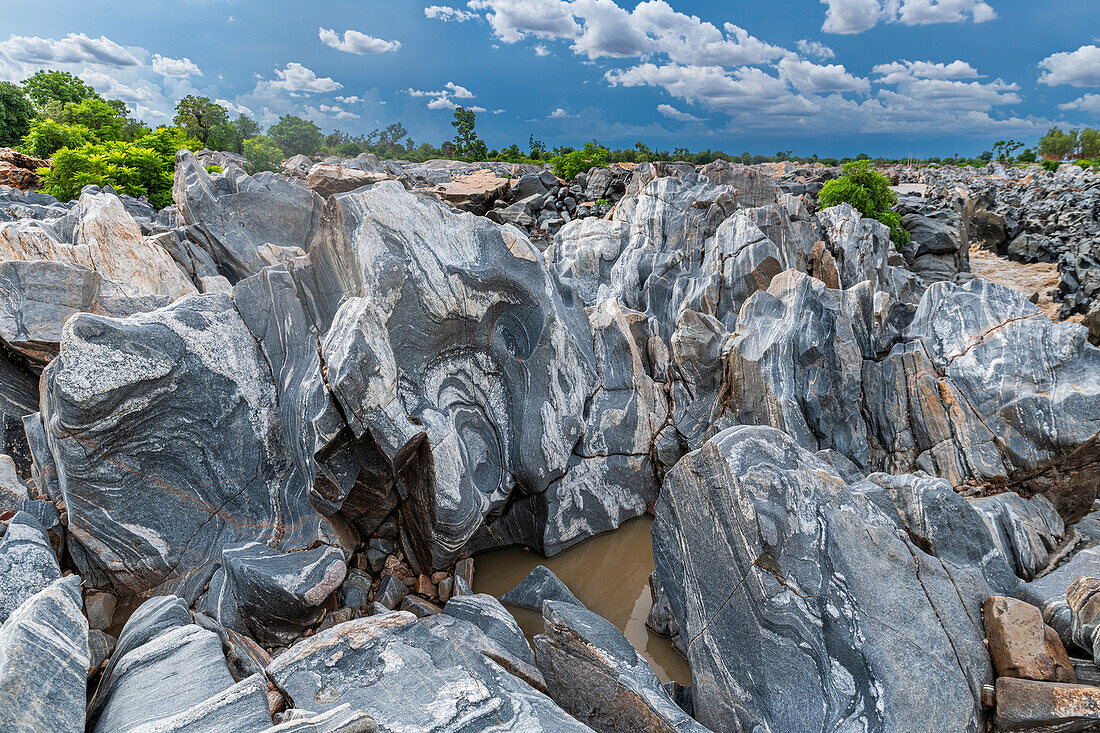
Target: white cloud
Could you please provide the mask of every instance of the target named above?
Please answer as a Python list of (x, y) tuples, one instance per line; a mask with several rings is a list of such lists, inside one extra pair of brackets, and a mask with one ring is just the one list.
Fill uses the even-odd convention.
[(821, 0), (827, 7), (825, 19), (822, 29), (826, 32), (845, 34), (858, 33), (869, 29), (881, 22), (898, 22), (908, 25), (919, 25), (937, 23), (952, 23), (969, 21), (980, 23), (995, 19), (997, 14), (987, 0)]
[(670, 105), (661, 103), (657, 106), (657, 110), (661, 115), (673, 120), (684, 122), (701, 122), (701, 118), (697, 117), (686, 112), (681, 111)]
[(151, 60), (151, 66), (155, 72), (165, 77), (184, 78), (192, 76), (202, 76), (202, 72), (197, 65), (192, 62), (189, 58), (175, 59), (154, 54)]
[(1068, 85), (1078, 87), (1100, 86), (1100, 47), (1093, 45), (1083, 45), (1075, 51), (1056, 53), (1040, 61), (1038, 67), (1044, 71), (1038, 80), (1047, 85)]
[(269, 82), (271, 87), (291, 92), (317, 93), (330, 92), (342, 88), (342, 84), (328, 77), (319, 77), (310, 69), (297, 62), (289, 62), (285, 69), (276, 69), (275, 74), (280, 78), (276, 81)]
[(401, 46), (401, 42), (384, 40), (353, 30), (346, 30), (342, 39), (338, 33), (331, 29), (326, 29), (322, 27), (319, 31), (319, 38), (326, 45), (345, 52), (362, 55), (367, 54), (374, 54), (397, 51)]
[(448, 91), (450, 96), (459, 99), (472, 99), (475, 95), (466, 88), (449, 81), (445, 84), (444, 88)]
[(140, 62), (131, 52), (104, 36), (97, 38), (91, 38), (84, 34), (69, 33), (65, 38), (59, 39), (11, 35), (8, 40), (0, 43), (0, 52), (14, 61), (40, 65), (71, 64), (83, 63), (102, 66), (119, 67), (137, 66)]
[(542, 44), (538, 44), (534, 46), (534, 50), (536, 55), (541, 57), (549, 55), (550, 51)]
[(557, 108), (547, 115), (547, 119), (564, 119), (573, 118), (577, 116), (569, 113), (564, 109), (559, 107)]
[(427, 18), (439, 20), (446, 22), (450, 21), (463, 22), (478, 17), (476, 13), (465, 11), (449, 6), (432, 5), (425, 8), (424, 13)]
[(514, 43), (529, 35), (546, 38), (574, 38), (580, 34), (580, 27), (573, 18), (570, 3), (559, 0), (470, 0), (467, 5), (471, 10), (488, 12), (486, 17), (496, 36), (507, 43)]
[(801, 92), (848, 92), (869, 93), (871, 83), (865, 78), (855, 76), (847, 72), (844, 66), (839, 64), (819, 65), (809, 61), (799, 59), (792, 55), (780, 60), (777, 66), (779, 77)]
[(674, 97), (721, 112), (736, 114), (752, 111), (765, 112), (772, 117), (785, 115), (798, 116), (812, 114), (818, 110), (817, 105), (807, 98), (792, 94), (784, 81), (757, 68), (742, 67), (729, 72), (718, 66), (686, 66), (671, 64), (659, 66), (649, 62), (623, 70), (613, 70), (606, 73), (604, 78), (613, 86), (653, 86), (662, 88)]
[(1078, 99), (1059, 105), (1060, 109), (1068, 111), (1076, 111), (1100, 115), (1100, 94), (1086, 94)]
[(216, 98), (215, 103), (221, 106), (230, 112), (240, 115), (244, 115), (248, 117), (254, 118), (255, 116), (254, 112), (248, 107), (244, 105), (235, 103), (226, 99)]
[(459, 105), (476, 112), (486, 112), (485, 108), (456, 103), (454, 99), (463, 100), (474, 99), (475, 95), (468, 89), (451, 81), (444, 83), (443, 88), (437, 91), (425, 90), (420, 90), (409, 88), (403, 92), (413, 97), (425, 97), (430, 98), (426, 107), (431, 110), (455, 110)]
[(118, 99), (135, 105), (139, 103), (150, 104), (154, 102), (154, 91), (147, 86), (131, 86), (121, 82), (114, 76), (90, 69), (84, 69), (79, 75), (83, 80), (94, 88), (104, 97), (112, 99)]
[(319, 105), (319, 112), (339, 120), (354, 119), (359, 118), (359, 115), (346, 110), (336, 105), (330, 105), (323, 104)]
[(336, 101), (346, 104), (355, 104), (360, 103), (363, 101), (361, 97), (357, 96), (335, 96)]
[(809, 57), (813, 57), (824, 60), (835, 58), (835, 53), (831, 48), (820, 42), (802, 39), (797, 42), (796, 46), (800, 53)]
[(911, 78), (958, 80), (979, 78), (979, 73), (969, 63), (959, 60), (948, 63), (935, 63), (927, 61), (915, 61), (902, 60), (885, 64), (875, 65), (873, 72), (881, 76), (880, 83), (893, 84)]

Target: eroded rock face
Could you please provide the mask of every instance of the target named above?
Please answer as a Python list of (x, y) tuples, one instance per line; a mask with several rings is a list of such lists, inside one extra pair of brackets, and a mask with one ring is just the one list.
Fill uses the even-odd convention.
[(159, 311), (119, 320), (79, 313), (65, 324), (59, 357), (44, 371), (43, 419), (51, 455), (58, 465), (59, 492), (66, 503), (76, 562), (100, 584), (109, 584), (121, 593), (174, 592), (193, 602), (211, 577), (224, 549), (256, 541), (281, 551), (313, 547), (317, 542), (340, 545), (336, 530), (309, 505), (306, 482), (292, 470), (280, 422), (274, 382), (267, 361), (227, 295), (215, 294), (189, 297)]
[[(979, 603), (988, 588), (956, 585), (940, 561), (900, 536), (897, 525), (873, 503), (855, 493), (825, 464), (774, 428), (741, 426), (723, 431), (669, 472), (657, 505), (653, 534), (656, 569), (681, 630), (693, 671), (693, 700), (696, 719), (713, 730), (750, 731), (760, 723), (773, 730), (831, 731), (857, 719), (869, 730), (980, 730), (983, 716), (978, 701), (980, 686), (993, 678), (978, 617), (970, 616), (964, 599)], [(913, 679), (921, 679), (924, 705), (910, 705)]]
[(350, 621), (336, 626), (292, 647), (269, 666), (266, 673), (296, 707), (323, 712), (345, 703), (372, 716), (383, 730), (453, 731), (463, 733), (487, 730), (560, 731), (590, 730), (566, 714), (549, 699), (478, 653), (428, 624), (420, 623), (411, 613), (397, 612)]

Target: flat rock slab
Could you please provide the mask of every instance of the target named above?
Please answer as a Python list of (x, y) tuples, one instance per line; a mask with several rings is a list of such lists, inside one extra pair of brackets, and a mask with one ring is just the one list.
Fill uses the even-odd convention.
[(294, 706), (321, 712), (346, 703), (376, 719), (381, 730), (468, 733), (479, 731), (580, 731), (591, 730), (569, 716), (549, 699), (474, 650), (464, 647), (444, 634), (434, 634), (431, 625), (419, 623), (411, 613), (397, 612), (342, 623), (294, 646), (275, 659), (266, 672)]
[(998, 676), (1053, 682), (1076, 683), (1077, 679), (1067, 653), (1056, 632), (1044, 623), (1040, 609), (1023, 601), (1001, 596), (992, 596), (983, 603), (983, 615), (989, 648)]
[(53, 583), (29, 598), (0, 626), (0, 730), (12, 733), (37, 733), (44, 731), (63, 733), (81, 733), (85, 727), (86, 680), (89, 664), (87, 623), (80, 610), (80, 577), (71, 575)]
[(1027, 731), (1035, 733), (1071, 733), (1075, 731), (1093, 730), (1100, 722), (1100, 688), (1086, 685), (1052, 683), (1003, 677), (996, 680), (996, 708), (994, 723), (997, 730), (1006, 733), (1017, 731)]

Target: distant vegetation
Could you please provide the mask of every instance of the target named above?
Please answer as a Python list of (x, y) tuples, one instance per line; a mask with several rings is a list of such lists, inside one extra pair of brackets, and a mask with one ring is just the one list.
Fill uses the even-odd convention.
[(896, 194), (889, 188), (890, 182), (886, 177), (871, 168), (868, 160), (845, 162), (842, 176), (826, 182), (818, 197), (819, 204), (823, 209), (845, 203), (850, 204), (864, 216), (878, 220), (889, 227), (892, 240), (897, 248), (903, 248), (910, 240), (910, 235), (902, 226), (901, 217), (891, 209), (897, 200)]
[(123, 193), (147, 197), (155, 207), (169, 205), (175, 148), (182, 147), (197, 150), (203, 147), (244, 155), (248, 173), (279, 170), (284, 159), (297, 154), (353, 157), (368, 152), (382, 158), (421, 162), (435, 158), (549, 164), (559, 176), (570, 179), (594, 166), (676, 159), (699, 165), (721, 160), (745, 164), (784, 162), (833, 165), (864, 161), (850, 168), (848, 187), (865, 178), (872, 165), (906, 163), (984, 166), (995, 160), (1008, 165), (1035, 162), (1038, 156), (1075, 159), (1087, 167), (1100, 157), (1100, 132), (1091, 128), (1080, 131), (1052, 128), (1034, 149), (1014, 140), (1000, 140), (977, 158), (951, 157), (915, 160), (873, 158), (863, 153), (855, 158), (800, 157), (787, 150), (770, 155), (734, 154), (711, 150), (693, 151), (680, 147), (669, 150), (652, 149), (641, 141), (626, 149), (609, 149), (592, 139), (579, 149), (563, 145), (550, 149), (531, 134), (525, 150), (516, 144), (491, 150), (477, 132), (476, 112), (460, 107), (453, 111), (454, 138), (436, 145), (414, 141), (400, 121), (356, 136), (337, 129), (326, 134), (317, 124), (293, 115), (285, 115), (264, 132), (256, 121), (241, 113), (233, 120), (225, 108), (206, 97), (190, 95), (178, 101), (172, 126), (151, 127), (133, 117), (123, 101), (106, 99), (78, 77), (62, 71), (39, 71), (20, 85), (0, 82), (0, 146), (12, 146), (38, 158), (54, 158), (54, 168), (40, 171), (45, 179), (45, 191), (66, 201), (78, 195), (84, 184), (109, 185)]

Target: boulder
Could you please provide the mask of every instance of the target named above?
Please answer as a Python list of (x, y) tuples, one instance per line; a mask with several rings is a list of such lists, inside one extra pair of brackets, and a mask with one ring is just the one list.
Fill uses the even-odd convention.
[(371, 185), (390, 177), (383, 174), (323, 163), (319, 163), (311, 166), (306, 175), (306, 186), (323, 198), (336, 194), (354, 190), (363, 186)]
[(25, 191), (32, 191), (38, 187), (41, 179), (36, 173), (37, 169), (51, 167), (51, 161), (36, 158), (19, 152), (9, 148), (0, 148), (0, 186), (8, 186)]
[[(280, 552), (310, 549), (320, 543), (342, 546), (341, 534), (309, 504), (306, 482), (292, 470), (280, 422), (275, 388), (268, 361), (227, 295), (213, 294), (186, 298), (164, 309), (119, 320), (78, 313), (64, 327), (60, 354), (43, 373), (43, 416), (51, 458), (65, 470), (58, 474), (59, 491), (66, 504), (74, 561), (102, 587), (111, 586), (120, 596), (155, 592), (177, 593), (194, 602), (212, 576), (225, 550), (256, 541)], [(141, 414), (141, 420), (125, 419), (130, 414)]]
[(0, 541), (0, 623), (4, 622), (30, 597), (48, 587), (61, 576), (61, 570), (45, 529), (32, 515), (19, 510), (8, 523), (7, 529)]
[[(857, 715), (865, 730), (981, 730), (984, 716), (979, 700), (981, 688), (993, 678), (979, 619), (967, 612), (989, 593), (980, 583), (957, 584), (941, 562), (918, 548), (888, 515), (834, 474), (825, 463), (774, 428), (742, 426), (727, 429), (681, 460), (665, 478), (652, 531), (655, 568), (685, 642), (694, 680), (692, 695), (696, 719), (711, 730), (751, 731), (758, 725), (771, 730), (834, 731)], [(912, 680), (922, 680), (919, 706), (913, 704)]]
[(542, 606), (546, 634), (535, 636), (536, 655), (551, 697), (576, 719), (597, 731), (612, 733), (623, 731), (658, 731), (672, 733), (706, 733), (707, 729), (698, 723), (673, 702), (653, 671), (615, 626), (598, 615), (576, 604), (548, 601)]
[(80, 610), (80, 577), (71, 575), (55, 581), (30, 597), (6, 619), (0, 629), (0, 729), (14, 733), (36, 733), (40, 731), (79, 733), (85, 731), (86, 679), (89, 664), (87, 623)]
[(578, 731), (589, 730), (556, 706), (551, 700), (472, 649), (467, 648), (444, 633), (432, 633), (435, 626), (418, 621), (411, 613), (397, 612), (345, 622), (297, 644), (276, 658), (266, 672), (292, 704), (321, 713), (345, 703), (372, 716), (383, 730), (453, 731), (457, 733), (471, 733), (489, 728), (530, 731)]
[(0, 454), (0, 512), (10, 511), (15, 512), (23, 500), (29, 498), (28, 488), (19, 475), (13, 459), (9, 456)]
[(484, 215), (496, 201), (509, 191), (509, 180), (498, 176), (491, 170), (483, 169), (470, 174), (457, 176), (451, 181), (425, 190), (453, 207), (479, 215)]
[(1035, 733), (1061, 733), (1090, 730), (1100, 721), (1100, 688), (1094, 686), (1044, 682), (1003, 677), (996, 681), (996, 710), (993, 722), (997, 730), (1006, 733), (1018, 731), (1029, 731)]
[(1076, 646), (1092, 654), (1094, 661), (1100, 654), (1097, 632), (1100, 627), (1100, 578), (1079, 576), (1072, 581), (1066, 592), (1066, 601), (1071, 614), (1070, 634)]
[(1067, 602), (1067, 593), (1074, 580), (1078, 577), (1100, 577), (1100, 547), (1092, 546), (1081, 550), (1073, 554), (1054, 570), (1033, 581), (1021, 584), (1017, 594), (1019, 598), (1042, 609), (1044, 621), (1056, 631), (1066, 647), (1074, 643), (1072, 631), (1072, 611)]
[(1077, 683), (1076, 677), (1068, 656), (1056, 632), (1044, 623), (1040, 609), (1017, 599), (991, 595), (983, 604), (983, 615), (989, 649), (998, 677), (1008, 677), (1051, 682)]
[(583, 605), (554, 573), (543, 565), (539, 565), (528, 574), (517, 586), (500, 597), (501, 603), (507, 605), (541, 612), (544, 602), (553, 601)]
[(481, 593), (456, 597), (446, 602), (443, 610), (444, 614), (469, 623), (480, 629), (488, 638), (511, 656), (532, 666), (536, 666), (535, 656), (524, 634), (513, 616), (492, 596)]

